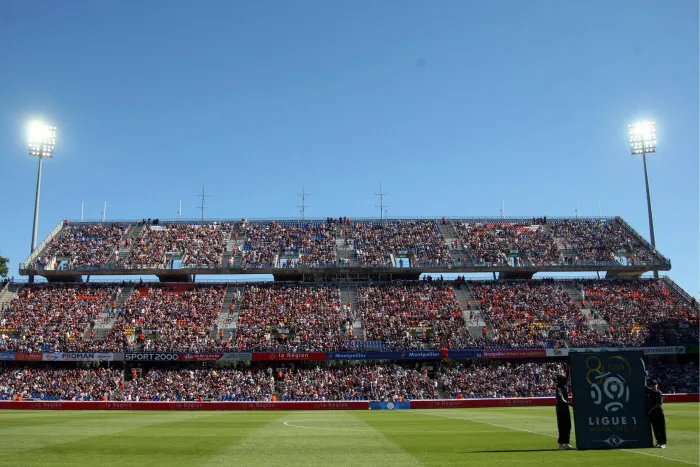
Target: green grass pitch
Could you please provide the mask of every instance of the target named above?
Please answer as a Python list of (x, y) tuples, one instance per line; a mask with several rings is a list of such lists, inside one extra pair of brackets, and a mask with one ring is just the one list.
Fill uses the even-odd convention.
[(468, 465), (509, 466), (579, 465), (584, 466), (629, 466), (700, 465), (699, 419), (697, 403), (667, 404), (668, 449), (601, 451), (557, 451), (554, 407), (524, 408), (452, 409), (397, 411), (156, 412), (102, 411), (0, 411), (0, 465), (25, 466), (29, 465), (140, 466), (214, 465), (325, 466), (464, 466)]

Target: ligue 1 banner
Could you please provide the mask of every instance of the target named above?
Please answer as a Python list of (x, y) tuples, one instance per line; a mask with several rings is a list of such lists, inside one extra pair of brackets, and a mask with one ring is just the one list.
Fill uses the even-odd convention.
[(569, 354), (574, 406), (574, 417), (577, 449), (610, 449), (645, 448), (652, 447), (652, 438), (647, 413), (647, 401), (645, 392), (646, 376), (642, 351), (628, 352), (614, 351), (593, 353), (573, 352)]

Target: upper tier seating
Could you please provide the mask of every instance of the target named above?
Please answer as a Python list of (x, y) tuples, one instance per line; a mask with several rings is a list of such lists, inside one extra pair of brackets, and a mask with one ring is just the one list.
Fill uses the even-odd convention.
[(508, 259), (512, 251), (517, 250), (520, 259), (527, 260), (536, 265), (562, 262), (563, 258), (551, 233), (541, 225), (535, 224), (513, 223), (472, 223), (458, 222), (453, 224), (458, 235), (467, 253), (473, 262), (501, 265), (508, 265)]
[(271, 267), (276, 256), (285, 253), (295, 255), (299, 254), (298, 264), (312, 266), (335, 264), (337, 249), (335, 239), (335, 227), (329, 224), (319, 223), (290, 224), (286, 223), (282, 224), (273, 221), (268, 223), (243, 222), (242, 228), (245, 240), (243, 247), (242, 263), (247, 267)]
[(390, 254), (404, 253), (413, 254), (417, 263), (450, 265), (451, 261), (444, 238), (441, 234), (438, 226), (434, 221), (420, 220), (418, 221), (407, 221), (357, 222), (353, 223), (349, 233), (353, 237), (355, 247), (361, 266), (392, 266)]
[(100, 266), (107, 262), (115, 260), (115, 256), (121, 244), (121, 240), (127, 228), (126, 224), (94, 224), (86, 225), (82, 224), (74, 225), (66, 224), (57, 238), (52, 238), (49, 243), (37, 258), (36, 263), (45, 266), (56, 257), (70, 257), (71, 266)]
[(128, 257), (123, 261), (122, 265), (128, 267), (141, 267), (164, 268), (166, 264), (166, 253), (178, 252), (183, 260), (183, 266), (216, 266), (221, 265), (222, 255), (231, 233), (231, 224), (214, 223), (198, 225), (183, 224), (169, 225), (147, 225), (133, 243)]
[(578, 261), (588, 261), (609, 262), (616, 261), (619, 256), (618, 252), (623, 251), (635, 261), (640, 262), (655, 262), (653, 254), (649, 249), (638, 240), (631, 236), (619, 221), (587, 220), (564, 220), (551, 224), (552, 234), (565, 242), (565, 247), (572, 247), (578, 252)]

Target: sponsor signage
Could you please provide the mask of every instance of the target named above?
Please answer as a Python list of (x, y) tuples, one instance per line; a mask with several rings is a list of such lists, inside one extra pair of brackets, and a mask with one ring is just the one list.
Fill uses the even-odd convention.
[(485, 349), (483, 352), (483, 358), (521, 358), (546, 357), (546, 349), (536, 349), (522, 350), (514, 349), (494, 350)]
[(221, 357), (219, 361), (250, 361), (252, 358), (252, 353), (248, 352), (240, 352), (238, 353), (224, 353), (222, 357)]
[(560, 349), (558, 350), (568, 351), (568, 354), (579, 353), (596, 353), (619, 352), (641, 351), (646, 355), (682, 354), (686, 353), (686, 348), (683, 346), (666, 346), (664, 347), (615, 347), (607, 348), (603, 347), (595, 348), (582, 348)]
[(59, 353), (44, 353), (42, 360), (45, 361), (117, 361), (122, 354), (98, 352), (75, 352), (63, 353), (57, 352)]
[(481, 350), (477, 351), (478, 350), (451, 350), (451, 348), (448, 352), (448, 357), (451, 359), (468, 359), (481, 358), (482, 352)]
[(0, 352), (0, 361), (9, 360), (15, 360), (15, 352)]
[(212, 362), (219, 361), (223, 357), (224, 353), (181, 353), (177, 355), (179, 361), (194, 362)]
[(574, 417), (577, 449), (610, 449), (647, 448), (652, 447), (651, 431), (647, 415), (647, 401), (645, 392), (646, 376), (642, 351), (629, 352), (618, 351), (614, 352), (581, 353), (575, 352), (570, 354), (572, 386), (575, 404)]
[(330, 360), (401, 360), (405, 358), (405, 352), (399, 351), (393, 352), (331, 352), (327, 354), (327, 359)]
[(128, 352), (123, 354), (126, 361), (178, 361), (178, 353), (174, 352)]
[(40, 352), (16, 352), (15, 355), (15, 360), (26, 361), (41, 361), (42, 359), (42, 353)]
[(252, 361), (279, 361), (302, 360), (326, 360), (326, 352), (266, 352), (268, 353), (260, 352), (252, 352)]
[(409, 401), (399, 402), (390, 402), (370, 401), (370, 410), (397, 410), (410, 409), (411, 407)]
[(405, 352), (405, 359), (440, 359), (440, 350), (428, 350), (426, 351), (409, 351)]

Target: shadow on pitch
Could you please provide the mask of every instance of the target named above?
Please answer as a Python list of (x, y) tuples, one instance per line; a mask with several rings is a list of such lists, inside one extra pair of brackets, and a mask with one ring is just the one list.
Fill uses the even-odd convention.
[(559, 451), (558, 447), (551, 449), (525, 449), (503, 450), (489, 450), (467, 451), (461, 451), (464, 453), (517, 453), (538, 452)]

